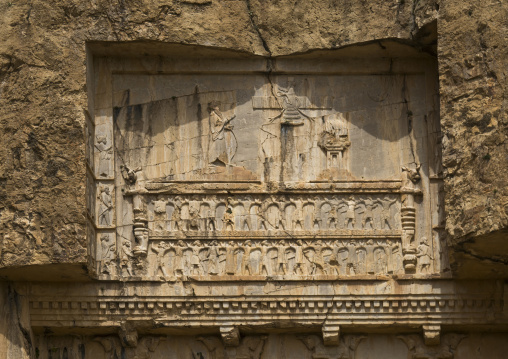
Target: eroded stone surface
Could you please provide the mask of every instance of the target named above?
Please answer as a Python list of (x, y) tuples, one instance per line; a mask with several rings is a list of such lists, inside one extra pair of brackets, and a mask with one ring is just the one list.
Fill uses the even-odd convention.
[[(53, 281), (74, 280), (89, 270), (88, 282), (2, 287), (0, 357), (75, 357), (282, 358), (454, 358), (503, 357), (506, 336), (466, 332), (506, 330), (506, 287), (492, 280), (465, 283), (449, 280), (451, 273), (466, 277), (498, 278), (506, 276), (506, 75), (506, 2), (494, 0), (481, 3), (428, 1), (366, 2), (223, 0), (146, 1), (111, 3), (6, 2), (0, 5), (0, 98), (2, 131), (0, 151), (0, 264), (7, 278)], [(48, 265), (23, 271), (15, 267), (36, 264)], [(30, 328), (38, 334), (33, 342)]]

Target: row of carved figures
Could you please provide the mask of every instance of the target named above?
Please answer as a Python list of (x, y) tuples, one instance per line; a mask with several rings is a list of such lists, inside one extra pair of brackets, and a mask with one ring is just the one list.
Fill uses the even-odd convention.
[[(166, 278), (188, 276), (246, 276), (261, 275), (272, 276), (276, 275), (295, 276), (331, 275), (346, 276), (377, 274), (396, 274), (402, 271), (402, 256), (400, 242), (388, 240), (373, 240), (351, 241), (341, 246), (313, 245), (280, 243), (275, 245), (265, 240), (257, 243), (247, 240), (242, 244), (213, 242), (201, 247), (198, 243), (189, 244), (183, 241), (173, 242), (158, 241), (151, 243), (148, 260), (149, 276), (162, 276)], [(102, 237), (99, 273), (113, 275), (117, 266), (119, 274), (133, 276), (133, 257), (129, 240), (123, 240), (117, 261), (115, 253), (115, 244), (110, 242), (109, 237)], [(418, 249), (419, 271), (424, 274), (429, 272), (432, 256), (427, 242), (424, 238)]]
[(236, 200), (230, 197), (222, 201), (213, 199), (198, 201), (183, 200), (178, 197), (171, 201), (156, 200), (153, 207), (155, 221), (154, 230), (166, 230), (164, 223), (169, 221), (169, 230), (174, 231), (239, 231), (262, 230), (297, 230), (366, 229), (395, 229), (399, 224), (394, 218), (392, 207), (398, 200), (389, 196), (377, 198), (368, 197), (360, 198), (350, 196), (345, 198), (333, 198), (329, 200), (314, 200), (298, 201), (294, 200), (283, 202), (271, 197), (263, 200), (248, 198), (244, 200)]
[[(271, 347), (278, 338), (267, 335), (238, 335), (231, 336), (238, 341), (232, 345), (226, 342), (230, 337), (210, 336), (143, 336), (134, 338), (123, 335), (117, 335), (97, 336), (92, 338), (83, 336), (45, 336), (43, 341), (39, 341), (36, 350), (38, 359), (73, 358), (84, 357), (84, 353), (94, 353), (94, 358), (136, 358), (143, 359), (162, 356), (167, 359), (182, 358), (239, 359), (255, 359), (266, 358), (268, 354), (275, 351), (265, 350), (266, 345)], [(293, 339), (289, 336), (279, 341), (278, 345), (285, 349), (284, 353), (298, 353), (307, 355), (298, 357), (329, 359), (349, 359), (358, 358), (359, 346), (369, 337), (365, 335), (341, 335), (333, 345), (325, 345), (322, 335), (307, 333), (305, 334), (296, 334)], [(433, 359), (454, 359), (459, 345), (467, 336), (463, 334), (449, 333), (442, 335), (439, 344), (433, 345), (426, 344), (425, 340), (421, 334), (398, 335), (390, 337), (390, 342), (395, 343), (397, 338), (407, 345), (407, 354), (404, 358), (416, 359), (420, 358)], [(98, 343), (101, 347), (97, 348)]]

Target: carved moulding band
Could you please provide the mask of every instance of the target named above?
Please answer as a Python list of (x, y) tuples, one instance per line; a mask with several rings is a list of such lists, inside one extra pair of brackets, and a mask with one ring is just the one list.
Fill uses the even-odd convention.
[(435, 296), (431, 298), (415, 295), (403, 299), (383, 296), (352, 296), (286, 297), (283, 301), (279, 298), (259, 297), (226, 299), (217, 297), (201, 298), (180, 297), (136, 298), (75, 298), (64, 301), (60, 298), (31, 298), (30, 309), (32, 325), (37, 327), (46, 326), (93, 326), (110, 326), (121, 322), (127, 314), (132, 322), (149, 320), (167, 327), (190, 327), (217, 326), (220, 322), (241, 327), (247, 322), (252, 326), (275, 322), (290, 322), (296, 324), (320, 326), (325, 319), (346, 327), (354, 321), (357, 325), (374, 325), (378, 327), (384, 325), (441, 325), (485, 323), (485, 319), (503, 310), (502, 300), (479, 296), (464, 298), (449, 296)]

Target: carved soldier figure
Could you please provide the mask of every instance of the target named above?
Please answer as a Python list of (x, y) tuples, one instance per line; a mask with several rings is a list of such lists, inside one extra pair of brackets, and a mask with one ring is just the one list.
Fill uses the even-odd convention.
[(428, 274), (430, 270), (430, 265), (433, 258), (430, 253), (430, 248), (427, 242), (427, 238), (426, 237), (422, 237), (420, 244), (417, 249), (417, 253), (416, 255), (418, 259), (418, 269), (419, 273), (424, 274)]
[(110, 193), (109, 187), (102, 187), (99, 194), (98, 198), (100, 202), (99, 207), (99, 214), (98, 218), (99, 220), (99, 224), (105, 226), (111, 226), (111, 211), (113, 207), (112, 201), (112, 197)]
[(284, 252), (285, 260), (285, 274), (294, 275), (296, 274), (297, 265), (296, 256), (296, 251), (297, 250), (292, 247), (287, 247), (289, 248), (285, 248)]
[(244, 251), (240, 248), (237, 249), (237, 261), (241, 260), (242, 262), (240, 271), (236, 272), (241, 275), (244, 274), (253, 275), (258, 273), (258, 268), (254, 268), (254, 267), (250, 260), (250, 256), (252, 249), (252, 243), (250, 240), (246, 240), (245, 243), (245, 251)]
[(120, 266), (122, 274), (123, 276), (124, 268), (131, 277), (133, 275), (132, 270), (132, 260), (134, 257), (131, 250), (131, 243), (129, 240), (125, 239), (122, 242), (122, 247), (120, 261)]
[(282, 214), (281, 213), (280, 205), (277, 200), (273, 195), (270, 200), (271, 203), (268, 205), (268, 209), (272, 209), (268, 214), (266, 210), (264, 215), (269, 216), (268, 221), (270, 223), (272, 228), (277, 229), (285, 229), (285, 225)]
[(234, 255), (234, 265), (235, 265), (233, 274), (240, 275), (247, 273), (250, 264), (248, 260), (250, 241), (246, 241), (246, 246), (245, 250), (239, 247), (235, 248), (233, 253)]
[(286, 272), (286, 264), (284, 254), (284, 250), (286, 246), (286, 241), (283, 239), (279, 241), (277, 250), (278, 252), (277, 258), (278, 258), (277, 264), (277, 268), (276, 270), (277, 274), (285, 274)]
[(402, 258), (401, 251), (400, 247), (398, 243), (394, 243), (391, 248), (392, 254), (392, 270), (395, 274), (401, 271), (402, 267)]
[(381, 247), (376, 247), (374, 250), (374, 264), (375, 270), (374, 270), (376, 274), (383, 274), (387, 273), (387, 257), (385, 249)]
[(227, 263), (228, 255), (228, 249), (222, 246), (218, 248), (218, 275), (222, 275), (226, 274)]
[(261, 242), (261, 256), (260, 273), (258, 274), (265, 275), (273, 275), (272, 270), (275, 270), (276, 266), (277, 258), (277, 251), (272, 249), (269, 251), (267, 250), (268, 242), (265, 240)]
[(396, 199), (390, 199), (386, 197), (382, 199), (377, 199), (373, 202), (375, 202), (374, 206), (380, 206), (381, 208), (381, 229), (385, 229), (385, 225), (388, 229), (392, 229), (393, 225), (391, 222), (390, 209), (391, 205), (392, 205), (398, 200)]
[[(226, 249), (226, 264), (225, 262), (226, 267), (225, 270), (226, 274), (230, 275), (234, 275), (236, 273), (241, 274), (242, 269), (241, 264), (242, 266), (242, 258), (239, 259), (238, 262), (236, 261), (237, 255), (239, 255), (234, 247), (235, 247), (235, 243), (234, 241), (230, 241), (227, 246)], [(243, 257), (243, 252), (241, 254)]]
[(217, 275), (219, 272), (219, 254), (217, 250), (217, 245), (216, 241), (213, 241), (210, 248), (208, 258), (208, 265), (207, 274), (212, 275)]
[(100, 238), (101, 242), (101, 252), (100, 273), (105, 274), (112, 274), (114, 254), (115, 243), (110, 243), (110, 236), (107, 234), (102, 234)]
[(168, 275), (164, 261), (164, 256), (170, 249), (167, 244), (167, 243), (162, 241), (160, 242), (159, 242), (158, 246), (154, 246), (154, 245), (151, 247), (152, 251), (156, 253), (157, 257), (156, 258), (156, 265), (154, 273), (156, 277), (160, 269), (164, 277), (168, 277)]
[(349, 255), (349, 251), (345, 247), (339, 248), (337, 254), (337, 260), (339, 267), (339, 274), (342, 275), (348, 275), (349, 273), (348, 263), (350, 262), (348, 261)]
[(255, 214), (257, 218), (258, 227), (256, 228), (259, 230), (266, 230), (270, 227), (267, 224), (267, 223), (265, 215), (266, 215), (267, 205), (268, 201), (259, 202), (261, 201), (259, 199), (255, 199), (253, 205), (254, 210), (255, 208)]

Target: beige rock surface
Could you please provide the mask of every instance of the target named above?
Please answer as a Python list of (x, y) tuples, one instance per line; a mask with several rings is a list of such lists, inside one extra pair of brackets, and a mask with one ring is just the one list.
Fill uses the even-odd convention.
[(508, 150), (507, 136), (508, 112), (507, 87), (508, 49), (506, 45), (508, 4), (503, 1), (488, 1), (483, 3), (469, 2), (445, 2), (441, 5), (438, 26), (439, 32), (438, 43), (441, 103), (441, 123), (443, 134), (443, 162), (445, 178), (446, 219), (449, 242), (452, 247), (456, 261), (454, 268), (462, 275), (479, 274), (493, 276), (505, 274), (508, 261), (506, 246), (508, 218), (507, 198)]
[(414, 12), (412, 2), (396, 3), (383, 2), (369, 3), (352, 1), (342, 4), (326, 1), (308, 1), (296, 4), (291, 2), (221, 1), (192, 2), (191, 1), (122, 1), (117, 4), (100, 1), (88, 3), (65, 1), (50, 4), (43, 1), (2, 2), (0, 59), (2, 126), (2, 164), (0, 174), (2, 181), (2, 243), (0, 247), (0, 266), (77, 262), (85, 262), (86, 250), (84, 223), (84, 151), (83, 128), (87, 104), (86, 93), (85, 42), (90, 41), (163, 41), (225, 48), (265, 55), (282, 55), (314, 49), (334, 48), (388, 37), (409, 40), (416, 29), (435, 17), (435, 7), (418, 5)]
[(85, 43), (89, 41), (162, 41), (218, 47), (275, 56), (317, 49), (330, 49), (387, 38), (409, 41), (414, 38), (425, 41), (425, 34), (417, 31), (438, 17), (443, 139), (446, 179), (447, 226), (452, 246), (456, 244), (458, 257), (485, 259), (484, 264), (504, 267), (505, 257), (490, 253), (489, 236), (479, 245), (486, 253), (467, 247), (473, 237), (493, 232), (504, 238), (506, 225), (506, 98), (506, 24), (506, 4), (501, 1), (490, 1), (486, 4), (425, 1), (412, 2), (308, 1), (295, 3), (287, 1), (214, 1), (196, 2), (176, 1), (123, 1), (117, 4), (95, 1), (89, 4), (67, 1), (51, 4), (41, 1), (22, 2), (8, 1), (2, 3), (0, 58), (2, 125), (2, 164), (0, 173), (2, 181), (2, 241), (0, 259), (1, 266), (69, 262), (85, 262), (86, 249), (84, 223), (84, 152), (83, 129), (86, 108)]
[[(0, 321), (0, 358), (163, 358), (170, 353), (176, 358), (455, 358), (502, 358), (506, 351), (507, 289), (502, 280), (508, 275), (508, 151), (507, 134), (508, 2), (500, 0), (473, 1), (423, 0), (366, 1), (360, 0), (180, 0), (56, 1), (27, 0), (0, 2)], [(291, 106), (273, 105), (281, 97), (268, 91), (281, 85), (287, 99), (292, 95), (281, 80), (305, 62), (316, 73), (338, 65), (342, 72), (328, 77), (337, 79), (353, 69), (375, 78), (365, 88), (383, 89), (383, 76), (395, 79), (394, 99), (413, 91), (417, 112), (406, 111), (408, 124), (419, 115), (429, 127), (407, 132), (406, 138), (416, 135), (423, 161), (400, 171), (405, 160), (383, 163), (377, 156), (368, 179), (380, 182), (390, 176), (392, 185), (374, 183), (375, 200), (401, 200), (384, 211), (396, 219), (388, 230), (382, 209), (376, 209), (367, 225), (368, 187), (335, 184), (326, 191), (311, 183), (327, 164), (334, 163), (339, 152), (354, 155), (366, 131), (356, 131), (357, 141), (321, 127), (324, 135), (301, 140), (298, 146), (315, 150), (314, 168), (304, 173), (307, 188), (318, 189), (314, 198), (271, 196), (274, 186), (265, 182), (251, 186), (254, 196), (229, 196), (229, 188), (147, 183), (142, 174), (156, 180), (161, 152), (143, 162), (138, 184), (108, 162), (118, 153), (133, 161), (141, 158), (132, 140), (122, 148), (108, 149), (113, 137), (131, 128), (123, 122), (104, 139), (113, 118), (113, 105), (120, 109), (115, 118), (128, 123), (131, 108), (172, 107), (171, 91), (178, 92), (178, 81), (168, 87), (154, 85), (159, 74), (178, 70), (170, 56), (187, 55), (188, 73), (208, 64), (206, 56), (261, 63), (254, 71), (262, 79), (235, 82), (244, 86), (250, 81), (259, 93), (245, 95), (253, 106), (238, 111), (246, 117), (259, 108), (269, 117), (284, 109), (283, 120), (300, 126), (301, 118)], [(236, 158), (246, 169), (233, 174), (249, 181), (268, 177), (246, 150)], [(271, 220), (268, 224), (241, 222), (240, 208), (258, 209), (255, 201), (267, 203), (261, 212)], [(236, 114), (233, 108), (210, 109), (202, 119), (220, 124)], [(413, 79), (434, 72), (437, 57), (438, 70), (423, 87), (419, 79), (406, 86), (397, 75), (413, 73)], [(318, 117), (335, 115), (322, 99), (320, 106), (299, 97)], [(395, 152), (398, 142), (388, 141), (391, 132), (377, 129), (373, 132)], [(190, 152), (178, 175), (187, 181), (185, 166), (195, 167), (196, 152)], [(409, 106), (406, 96), (383, 109), (388, 112)], [(431, 129), (438, 102), (442, 134)], [(399, 58), (402, 52), (414, 59), (431, 58), (424, 66)], [(286, 159), (274, 151), (280, 143), (271, 143), (275, 167)], [(310, 202), (324, 204), (322, 212), (303, 210)], [(195, 81), (212, 88), (214, 82), (189, 78), (181, 82), (187, 86)], [(233, 152), (211, 151), (228, 164)], [(361, 174), (361, 155), (347, 169)], [(343, 87), (351, 103), (362, 92)], [(146, 137), (142, 147), (158, 142), (161, 148), (170, 143)], [(329, 218), (339, 203), (344, 207), (334, 222)], [(131, 104), (124, 96), (131, 89), (139, 89)], [(231, 105), (232, 94), (225, 90), (220, 100)], [(222, 208), (207, 218), (200, 209)], [(187, 258), (188, 264), (172, 264), (175, 257)], [(361, 127), (353, 115), (347, 128)], [(451, 279), (455, 277), (481, 278), (480, 282)], [(190, 95), (178, 105), (195, 104)], [(289, 174), (288, 184), (299, 176), (296, 170)], [(234, 123), (236, 131), (253, 129)], [(183, 200), (174, 196), (175, 189), (184, 193)], [(316, 225), (316, 212), (326, 220)], [(364, 215), (354, 211), (361, 201)], [(121, 76), (130, 70), (135, 80)], [(411, 146), (401, 145), (401, 157)], [(233, 65), (221, 73), (238, 71)], [(432, 146), (434, 135), (441, 145)], [(439, 91), (433, 90), (438, 75)], [(304, 124), (296, 133), (308, 131)], [(417, 190), (424, 188), (423, 201)], [(192, 141), (192, 130), (184, 139)]]

